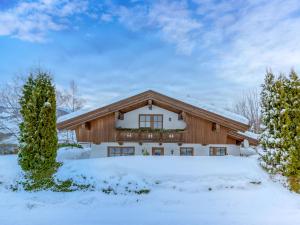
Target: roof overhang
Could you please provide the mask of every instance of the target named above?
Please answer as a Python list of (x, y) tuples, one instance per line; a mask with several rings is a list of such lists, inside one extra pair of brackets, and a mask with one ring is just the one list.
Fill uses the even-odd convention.
[(167, 96), (151, 90), (147, 91), (102, 107), (85, 113), (58, 123), (57, 122), (57, 126), (59, 130), (68, 129), (73, 129), (78, 126), (85, 123), (107, 115), (112, 113), (117, 112), (125, 113), (144, 106), (148, 104), (149, 100), (151, 100), (152, 104), (166, 109), (177, 113), (184, 112), (197, 117), (200, 117), (209, 121), (211, 121), (234, 130), (239, 130), (244, 131), (248, 129), (249, 125), (227, 118), (223, 116), (206, 110), (187, 103)]
[(248, 140), (250, 145), (255, 145), (256, 147), (259, 143), (259, 140), (258, 140), (254, 138), (252, 138), (246, 135), (244, 135), (240, 133), (234, 132), (236, 131), (232, 131), (228, 133), (228, 136), (235, 139), (239, 141), (244, 141), (246, 139)]

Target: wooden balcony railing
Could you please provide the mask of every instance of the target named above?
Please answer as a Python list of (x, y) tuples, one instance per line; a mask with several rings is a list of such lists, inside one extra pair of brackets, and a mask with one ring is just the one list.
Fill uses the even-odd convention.
[(171, 131), (173, 130), (167, 131), (150, 131), (152, 130), (147, 131), (143, 131), (119, 130), (117, 128), (117, 134), (116, 138), (118, 142), (121, 141), (142, 142), (148, 142), (169, 143), (182, 143), (183, 141), (183, 131), (175, 131), (177, 130)]

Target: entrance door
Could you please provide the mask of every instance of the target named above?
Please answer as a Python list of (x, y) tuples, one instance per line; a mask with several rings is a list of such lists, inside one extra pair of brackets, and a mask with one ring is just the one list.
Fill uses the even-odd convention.
[(152, 155), (154, 155), (159, 156), (164, 155), (164, 148), (160, 147), (153, 147), (152, 150)]

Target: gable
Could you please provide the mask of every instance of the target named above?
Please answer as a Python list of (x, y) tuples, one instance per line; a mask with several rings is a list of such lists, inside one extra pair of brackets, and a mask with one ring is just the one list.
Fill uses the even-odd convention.
[(199, 117), (206, 120), (217, 123), (225, 127), (235, 130), (239, 130), (244, 131), (249, 128), (247, 119), (239, 115), (226, 111), (215, 110), (211, 108), (204, 106), (194, 105), (187, 103), (182, 101), (159, 93), (154, 91), (149, 90), (149, 91), (144, 92), (122, 100), (115, 102), (111, 104), (91, 111), (80, 113), (76, 112), (74, 116), (70, 115), (67, 115), (64, 117), (59, 118), (57, 125), (58, 129), (72, 129), (77, 126), (86, 122), (93, 120), (97, 118), (102, 117), (114, 112), (122, 113), (126, 113), (138, 108), (140, 108), (151, 104), (175, 113), (182, 113), (186, 112), (196, 117)]
[(152, 105), (152, 107), (146, 106), (141, 107), (125, 113), (123, 114), (122, 119), (123, 120), (119, 119), (116, 121), (116, 127), (119, 128), (133, 128), (131, 129), (139, 128), (139, 115), (162, 115), (163, 119), (163, 128), (166, 129), (183, 129), (187, 126), (183, 119), (179, 119), (179, 114), (176, 113), (157, 106), (156, 105)]

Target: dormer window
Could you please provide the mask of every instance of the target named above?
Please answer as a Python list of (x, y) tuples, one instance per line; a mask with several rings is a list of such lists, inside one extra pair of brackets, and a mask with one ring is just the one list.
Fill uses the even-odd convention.
[(160, 129), (164, 128), (163, 127), (163, 115), (157, 114), (140, 114), (139, 117), (139, 127), (142, 128)]

